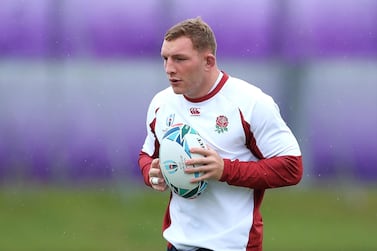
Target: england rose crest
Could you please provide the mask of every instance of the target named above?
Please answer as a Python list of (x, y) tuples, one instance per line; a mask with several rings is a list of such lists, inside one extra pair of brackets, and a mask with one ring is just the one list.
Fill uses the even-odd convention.
[(222, 115), (221, 115), (216, 118), (216, 127), (215, 131), (220, 134), (221, 133), (227, 132), (228, 130), (228, 123), (229, 125), (228, 118), (226, 116)]

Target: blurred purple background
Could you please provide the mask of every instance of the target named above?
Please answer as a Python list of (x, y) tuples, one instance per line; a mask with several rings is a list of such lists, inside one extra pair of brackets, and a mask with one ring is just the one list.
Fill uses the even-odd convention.
[(147, 107), (154, 93), (168, 85), (159, 55), (164, 32), (172, 25), (186, 18), (200, 16), (212, 26), (217, 36), (219, 66), (228, 73), (253, 83), (274, 97), (280, 107), (283, 116), (296, 135), (302, 148), (305, 165), (305, 178), (309, 180), (346, 178), (361, 181), (377, 181), (377, 1), (371, 0), (350, 1), (301, 0), (275, 1), (217, 1), (213, 0), (201, 1), (146, 0), (141, 1), (39, 0), (30, 1), (2, 0), (0, 4), (0, 182), (5, 183), (17, 179), (50, 182), (133, 178), (139, 176), (137, 164), (138, 153), (145, 137), (145, 119)]

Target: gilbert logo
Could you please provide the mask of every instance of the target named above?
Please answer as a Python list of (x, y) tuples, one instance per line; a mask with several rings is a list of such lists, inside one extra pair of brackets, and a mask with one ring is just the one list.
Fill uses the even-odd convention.
[(199, 116), (200, 114), (200, 108), (192, 107), (190, 109), (190, 114), (194, 116)]

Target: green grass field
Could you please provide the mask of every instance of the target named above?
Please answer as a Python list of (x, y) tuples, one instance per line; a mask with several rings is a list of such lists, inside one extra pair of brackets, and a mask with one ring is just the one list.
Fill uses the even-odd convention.
[[(21, 188), (9, 187), (2, 187), (0, 193), (0, 250), (5, 251), (115, 251), (154, 251), (165, 250), (165, 242), (160, 235), (162, 216), (167, 203), (168, 193), (160, 193), (134, 186), (122, 187), (109, 185), (104, 187), (79, 188), (25, 187)], [(267, 191), (262, 209), (265, 224), (264, 243), (264, 251), (313, 251), (318, 250), (333, 251), (337, 250), (348, 251), (368, 251), (377, 250), (377, 189), (364, 187), (315, 189), (295, 187)]]

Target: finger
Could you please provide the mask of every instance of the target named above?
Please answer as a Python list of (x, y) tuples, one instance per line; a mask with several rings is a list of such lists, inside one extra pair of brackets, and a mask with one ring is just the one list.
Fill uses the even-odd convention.
[(210, 164), (208, 160), (203, 158), (204, 159), (199, 159), (199, 158), (197, 159), (189, 159), (185, 161), (186, 166), (185, 170), (198, 170), (198, 169), (202, 170), (204, 167), (209, 165)]
[(160, 169), (159, 160), (158, 158), (154, 159), (153, 159), (151, 164), (151, 168)]
[(202, 181), (211, 179), (209, 178), (211, 177), (207, 174), (205, 174), (201, 175), (202, 176), (196, 178), (192, 178), (190, 181), (190, 183), (196, 183)]
[(153, 185), (158, 185), (160, 182), (158, 177), (151, 177), (150, 179), (150, 183)]
[(154, 189), (158, 188), (162, 188), (160, 189), (156, 189), (159, 190), (164, 190), (166, 186), (166, 184), (164, 178), (159, 176), (155, 177), (157, 176), (150, 176), (149, 181), (151, 185)]
[(159, 184), (155, 185), (153, 184), (151, 185), (153, 189), (159, 191), (163, 192), (164, 191), (167, 189), (167, 184), (163, 181), (159, 181)]
[[(200, 163), (198, 164), (192, 164), (191, 166), (187, 166), (184, 170), (185, 172), (191, 174), (189, 173), (202, 172), (207, 172), (209, 170), (207, 165), (204, 165)], [(192, 165), (196, 165), (197, 166), (192, 166)]]
[(153, 185), (153, 189), (155, 189), (155, 190), (163, 192), (167, 190), (167, 185), (165, 184), (163, 185)]
[(193, 153), (195, 153), (200, 154), (204, 156), (208, 155), (208, 150), (204, 148), (196, 147), (192, 147), (191, 149), (190, 147), (190, 152)]

